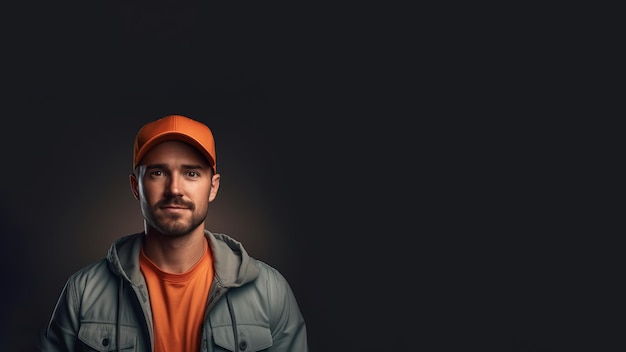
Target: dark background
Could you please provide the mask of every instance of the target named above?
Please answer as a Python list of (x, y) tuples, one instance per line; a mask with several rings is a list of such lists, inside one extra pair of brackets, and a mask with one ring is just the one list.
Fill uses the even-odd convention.
[[(3, 290), (0, 325), (0, 351), (32, 351), (45, 326), (67, 277), (74, 271), (106, 255), (110, 243), (117, 237), (142, 230), (142, 218), (128, 185), (134, 135), (145, 122), (170, 114), (182, 114), (203, 121), (212, 128), (216, 141), (218, 171), (223, 175), (217, 200), (211, 205), (207, 228), (229, 234), (243, 242), (250, 254), (278, 268), (291, 283), (308, 324), (311, 350), (323, 351), (352, 349), (363, 350), (402, 345), (406, 336), (391, 318), (397, 311), (388, 307), (407, 293), (395, 293), (391, 300), (385, 297), (395, 274), (385, 268), (394, 261), (407, 262), (407, 258), (396, 258), (395, 224), (382, 227), (381, 199), (387, 191), (379, 172), (390, 169), (390, 157), (382, 158), (383, 141), (398, 125), (370, 119), (383, 112), (381, 99), (369, 90), (382, 73), (372, 68), (369, 35), (341, 19), (346, 10), (338, 7), (331, 13), (317, 7), (217, 6), (188, 2), (145, 2), (45, 3), (13, 4), (6, 10), (3, 72), (4, 97), (1, 147), (3, 151), (2, 183), (5, 191), (0, 213)], [(409, 140), (398, 140), (397, 145), (409, 145)]]
[[(141, 216), (128, 184), (134, 134), (144, 123), (167, 114), (183, 114), (207, 123), (215, 133), (218, 171), (222, 174), (220, 191), (209, 212), (208, 229), (232, 235), (243, 242), (250, 254), (278, 268), (291, 283), (307, 321), (311, 351), (475, 350), (520, 351), (624, 350), (621, 232), (609, 227), (610, 219), (620, 218), (616, 208), (600, 211), (596, 195), (605, 191), (592, 175), (600, 164), (590, 152), (594, 132), (585, 122), (553, 118), (568, 101), (553, 93), (554, 71), (543, 66), (554, 42), (528, 32), (528, 16), (506, 28), (512, 18), (504, 16), (493, 22), (479, 22), (463, 8), (447, 8), (440, 11), (374, 7), (254, 4), (218, 5), (190, 1), (12, 3), (3, 10), (2, 116), (0, 145), (2, 156), (0, 217), (2, 297), (0, 305), (0, 351), (33, 351), (68, 275), (103, 256), (114, 238), (142, 230)], [(563, 67), (554, 59), (548, 67)], [(614, 140), (602, 141), (611, 150)]]

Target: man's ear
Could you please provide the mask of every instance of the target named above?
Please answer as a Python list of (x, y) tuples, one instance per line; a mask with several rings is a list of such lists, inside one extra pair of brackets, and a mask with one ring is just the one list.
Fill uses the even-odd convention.
[(129, 176), (130, 187), (133, 194), (136, 199), (139, 200), (138, 182), (137, 178), (134, 173), (131, 173)]
[(219, 189), (220, 181), (220, 174), (216, 174), (212, 176), (211, 184), (211, 188), (208, 201), (211, 202), (216, 198), (217, 193)]

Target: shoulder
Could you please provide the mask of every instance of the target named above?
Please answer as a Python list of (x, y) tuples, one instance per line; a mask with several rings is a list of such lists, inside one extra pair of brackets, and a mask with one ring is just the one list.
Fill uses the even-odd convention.
[(279, 270), (275, 268), (269, 264), (263, 261), (253, 258), (252, 263), (258, 268), (260, 272), (260, 276), (266, 276), (267, 279), (280, 281), (286, 281), (286, 280)]
[(113, 281), (106, 259), (100, 259), (72, 273), (67, 279), (63, 287), (59, 302), (63, 301), (70, 304), (76, 309), (80, 306), (87, 300), (92, 300), (96, 297), (101, 297), (103, 293), (110, 291), (116, 285), (110, 285)]
[(253, 259), (252, 263), (258, 268), (259, 274), (256, 280), (256, 285), (262, 285), (270, 297), (274, 297), (282, 301), (283, 298), (292, 294), (290, 286), (287, 280), (280, 271), (267, 263), (257, 259)]
[(81, 268), (73, 273), (70, 277), (71, 280), (81, 280), (88, 279), (91, 277), (104, 271), (109, 271), (108, 267), (108, 263), (105, 257), (98, 260)]

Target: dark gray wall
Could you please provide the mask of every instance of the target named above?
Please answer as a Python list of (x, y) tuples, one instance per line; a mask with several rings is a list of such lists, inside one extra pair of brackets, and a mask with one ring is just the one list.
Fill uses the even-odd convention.
[(383, 129), (368, 119), (377, 113), (377, 101), (363, 97), (362, 85), (372, 78), (359, 58), (347, 56), (354, 39), (353, 35), (325, 32), (341, 22), (318, 21), (320, 9), (296, 9), (288, 16), (271, 8), (220, 8), (196, 4), (124, 3), (81, 5), (40, 4), (35, 12), (31, 6), (12, 5), (12, 21), (5, 23), (21, 34), (20, 38), (8, 38), (5, 59), (2, 136), (3, 170), (0, 176), (5, 199), (0, 204), (1, 257), (0, 273), (5, 280), (0, 310), (0, 349), (4, 351), (32, 351), (67, 278), (73, 271), (104, 256), (110, 243), (119, 236), (142, 230), (142, 218), (128, 187), (133, 137), (144, 122), (169, 114), (183, 114), (207, 122), (216, 136), (218, 167), (223, 179), (217, 199), (211, 206), (207, 228), (232, 235), (244, 242), (250, 253), (278, 268), (290, 280), (309, 326), (311, 347), (317, 350), (377, 348), (390, 345), (386, 338), (363, 339), (361, 335), (388, 330), (365, 321), (382, 315), (387, 322), (393, 311), (372, 311), (381, 280), (382, 255), (369, 249), (391, 246), (377, 244), (376, 223), (380, 221), (376, 211), (379, 183), (375, 170), (384, 167), (375, 133)]
[[(312, 351), (475, 350), (485, 351), (624, 350), (619, 304), (625, 293), (617, 285), (622, 274), (620, 232), (608, 228), (607, 220), (619, 218), (613, 208), (594, 220), (600, 202), (583, 198), (602, 191), (582, 191), (595, 183), (582, 176), (597, 168), (581, 166), (580, 158), (601, 155), (588, 152), (588, 135), (568, 120), (549, 123), (569, 102), (550, 109), (533, 105), (551, 100), (559, 90), (542, 83), (543, 49), (521, 49), (497, 26), (486, 24), (452, 6), (435, 15), (430, 9), (399, 9), (335, 3), (331, 5), (209, 4), (205, 1), (120, 1), (70, 3), (13, 1), (3, 9), (2, 118), (0, 125), (0, 236), (0, 276), (3, 281), (0, 305), (0, 351), (32, 351), (68, 275), (103, 256), (115, 237), (142, 230), (141, 216), (128, 185), (133, 137), (142, 123), (175, 112), (205, 121), (214, 130), (222, 188), (210, 209), (208, 228), (240, 238), (251, 254), (277, 267), (292, 284), (308, 324)], [(529, 60), (517, 52), (539, 53)], [(525, 20), (518, 31), (535, 24)]]

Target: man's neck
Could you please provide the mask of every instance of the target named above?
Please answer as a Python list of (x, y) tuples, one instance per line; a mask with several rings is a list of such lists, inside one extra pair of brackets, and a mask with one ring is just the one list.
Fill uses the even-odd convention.
[(161, 234), (155, 231), (148, 234), (144, 237), (143, 250), (146, 256), (160, 269), (165, 272), (177, 274), (186, 272), (194, 266), (200, 259), (206, 251), (207, 244), (204, 232), (196, 231), (187, 235), (174, 237)]

